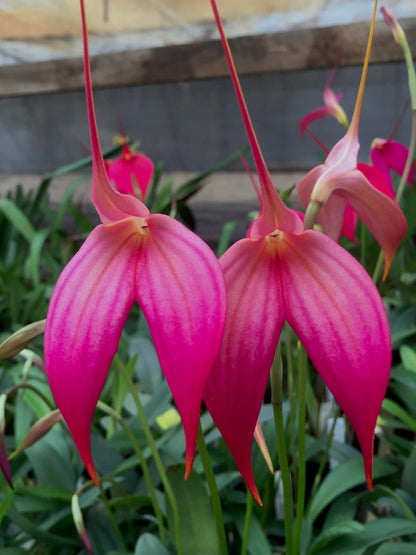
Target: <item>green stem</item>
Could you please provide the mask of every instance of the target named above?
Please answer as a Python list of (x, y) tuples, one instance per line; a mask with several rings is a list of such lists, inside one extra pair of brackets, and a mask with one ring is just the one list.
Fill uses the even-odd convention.
[(294, 553), (298, 553), (299, 549), (302, 526), (305, 506), (306, 478), (306, 448), (305, 435), (306, 413), (306, 391), (307, 369), (307, 362), (308, 358), (305, 350), (303, 346), (299, 343), (298, 354), (298, 477), (297, 492), (296, 515), (294, 534)]
[(360, 260), (361, 264), (365, 269), (366, 265), (366, 256), (367, 252), (366, 237), (366, 230), (364, 225), (361, 221), (360, 224)]
[(321, 207), (321, 204), (313, 201), (308, 204), (305, 214), (304, 223), (304, 228), (305, 230), (309, 229), (313, 229), (314, 224), (318, 213)]
[(253, 498), (248, 489), (247, 491), (246, 511), (245, 518), (243, 536), (242, 540), (241, 555), (247, 555), (249, 538), (250, 526), (253, 507)]
[(412, 164), (415, 151), (416, 143), (416, 108), (412, 108), (412, 119), (411, 136), (409, 148), (404, 170), (399, 184), (396, 196), (396, 202), (400, 203)]
[(291, 480), (288, 461), (285, 437), (284, 429), (283, 410), (282, 387), (282, 363), (280, 349), (279, 343), (271, 370), (271, 393), (278, 453), (279, 462), (283, 487), (284, 516), (286, 543), (286, 555), (295, 555), (293, 549), (292, 526), (292, 503)]
[(162, 461), (145, 414), (141, 401), (134, 384), (123, 363), (119, 355), (116, 355), (114, 360), (123, 376), (125, 380), (134, 402), (146, 439), (151, 451), (163, 485), (171, 506), (174, 523), (174, 531), (176, 543), (177, 555), (183, 555), (183, 550), (180, 529), (179, 513), (177, 503), (167, 475), (164, 469)]
[(199, 453), (203, 466), (208, 485), (210, 491), (212, 504), (215, 516), (220, 550), (220, 555), (227, 555), (227, 544), (225, 532), (223, 515), (220, 498), (214, 474), (210, 460), (208, 450), (205, 441), (204, 434), (200, 423), (199, 425), (197, 443)]
[(120, 424), (128, 437), (133, 448), (139, 460), (145, 481), (156, 516), (161, 542), (166, 546), (166, 536), (163, 517), (157, 498), (155, 490), (150, 474), (148, 466), (141, 449), (134, 435), (127, 424), (124, 419), (109, 406), (98, 400), (97, 406), (101, 411), (105, 413)]
[(296, 444), (295, 446), (296, 435), (295, 431), (296, 425), (295, 416), (296, 418), (296, 398), (297, 394), (295, 385), (296, 381), (295, 376), (295, 370), (293, 362), (292, 339), (292, 331), (288, 323), (285, 322), (286, 352), (287, 371), (288, 379), (288, 390), (290, 407), (289, 414), (289, 426), (290, 448), (290, 453), (293, 460), (296, 450)]

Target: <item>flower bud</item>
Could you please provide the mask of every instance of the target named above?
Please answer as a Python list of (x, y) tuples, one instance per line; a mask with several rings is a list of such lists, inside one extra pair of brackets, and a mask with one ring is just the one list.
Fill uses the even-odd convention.
[(94, 553), (90, 539), (86, 530), (82, 514), (79, 502), (79, 497), (77, 494), (73, 494), (71, 504), (72, 514), (75, 526), (79, 536), (87, 549), (90, 553)]
[(53, 426), (63, 418), (61, 413), (59, 409), (55, 409), (48, 414), (38, 420), (31, 428), (19, 447), (15, 450), (13, 454), (13, 458), (18, 454), (38, 441), (48, 433)]
[(31, 341), (44, 332), (46, 320), (42, 320), (30, 324), (20, 329), (5, 340), (0, 346), (0, 361), (8, 359), (18, 354), (29, 345)]

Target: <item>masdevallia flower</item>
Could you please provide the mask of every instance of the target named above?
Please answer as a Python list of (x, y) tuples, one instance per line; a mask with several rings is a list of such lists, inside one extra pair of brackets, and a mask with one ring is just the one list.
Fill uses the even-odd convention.
[(283, 324), (287, 321), (300, 339), (312, 362), (350, 421), (361, 446), (368, 485), (372, 487), (373, 440), (376, 422), (388, 382), (391, 363), (391, 338), (383, 302), (373, 282), (362, 266), (346, 251), (330, 238), (314, 229), (305, 230), (300, 217), (284, 205), (273, 185), (255, 135), (215, 2), (211, 2), (223, 43), (235, 90), (259, 176), (261, 209), (258, 217), (252, 224), (246, 237), (230, 247), (220, 259), (226, 283), (228, 309), (223, 341), (206, 386), (204, 397), (207, 407), (229, 448), (246, 483), (256, 500), (260, 502), (252, 471), (251, 450), (253, 435)]
[(377, 4), (376, 0), (359, 90), (351, 123), (345, 135), (335, 145), (328, 154), (325, 163), (314, 168), (298, 183), (298, 194), (302, 203), (306, 208), (305, 225), (310, 228), (315, 219), (322, 227), (325, 233), (338, 241), (342, 231), (345, 208), (348, 204), (357, 214), (374, 236), (383, 251), (385, 259), (384, 277), (388, 274), (395, 251), (407, 232), (407, 222), (396, 201), (373, 186), (366, 175), (356, 167), (359, 148), (358, 131), (360, 114), (371, 47)]
[(183, 422), (187, 446), (186, 457), (186, 477), (190, 473), (194, 457), (201, 400), (207, 377), (218, 350), (223, 334), (226, 306), (224, 282), (219, 264), (213, 252), (202, 240), (173, 218), (159, 214), (151, 214), (144, 204), (132, 195), (122, 194), (110, 186), (100, 147), (93, 102), (84, 1), (80, 0), (83, 26), (85, 80), (93, 165), (92, 199), (102, 222), (90, 235), (60, 275), (51, 299), (46, 321), (45, 338), (45, 358), (47, 374), (53, 395), (71, 432), (82, 459), (92, 479), (99, 484), (90, 449), (90, 428), (94, 410), (118, 345), (123, 326), (134, 302), (138, 302), (148, 323), (162, 368)]

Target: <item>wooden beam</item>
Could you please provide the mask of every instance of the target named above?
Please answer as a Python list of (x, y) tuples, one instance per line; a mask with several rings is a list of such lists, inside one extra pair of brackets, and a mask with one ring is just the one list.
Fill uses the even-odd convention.
[[(369, 25), (361, 22), (334, 27), (307, 29), (277, 33), (240, 37), (230, 40), (237, 68), (240, 75), (279, 71), (290, 71), (331, 67), (334, 63), (338, 50), (342, 50), (340, 65), (360, 65), (363, 60)], [(94, 88), (102, 88), (193, 80), (226, 76), (228, 72), (220, 42), (216, 40), (99, 55), (91, 59)], [(84, 84), (82, 58), (75, 58), (0, 67), (0, 97), (77, 90), (82, 89)], [(390, 29), (382, 22), (377, 22), (371, 58), (372, 64), (403, 60), (402, 49), (394, 42)], [(409, 18), (401, 22), (409, 41), (411, 50), (416, 53), (416, 18)]]

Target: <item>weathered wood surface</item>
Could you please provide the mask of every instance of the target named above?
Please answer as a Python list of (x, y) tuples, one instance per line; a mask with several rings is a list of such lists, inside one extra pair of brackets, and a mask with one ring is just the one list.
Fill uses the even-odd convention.
[[(342, 52), (340, 64), (345, 66), (358, 65), (362, 62), (368, 33), (368, 23), (354, 23), (347, 25), (325, 28), (305, 29), (280, 33), (235, 38), (230, 41), (236, 64), (240, 75), (331, 67), (340, 48)], [(92, 58), (92, 68), (94, 88), (104, 88), (157, 83), (177, 82), (224, 76), (228, 74), (221, 45), (218, 39), (182, 45), (177, 45), (98, 55)], [(0, 67), (0, 96), (9, 96), (78, 90), (83, 88), (83, 70), (81, 57), (76, 59), (58, 60)], [(390, 29), (381, 21), (376, 26), (371, 59), (372, 63), (403, 60), (402, 49), (393, 41)], [(416, 18), (410, 18), (402, 22), (412, 50), (416, 52)]]
[[(113, 136), (118, 132), (117, 113), (119, 109), (126, 134), (133, 140), (140, 140), (143, 151), (155, 161), (164, 161), (166, 171), (204, 171), (248, 143), (229, 76), (222, 78), (95, 90), (94, 95), (99, 132), (103, 150), (111, 147)], [(89, 135), (84, 91), (0, 98), (0, 174), (33, 173), (47, 173), (86, 155), (80, 143), (89, 146)], [(309, 136), (300, 141), (298, 119), (323, 103), (322, 94), (324, 85), (330, 74), (330, 68), (295, 72), (280, 72), (243, 76), (242, 84), (253, 121), (269, 169), (281, 171), (312, 168), (317, 162), (319, 149)], [(387, 137), (394, 127), (409, 97), (407, 74), (404, 62), (373, 64), (369, 69), (360, 124), (360, 161), (366, 162), (370, 143), (375, 137)], [(343, 93), (342, 104), (348, 116), (352, 114), (362, 67), (340, 67), (332, 84), (336, 93)], [(327, 147), (331, 147), (343, 134), (343, 128), (331, 117), (322, 122), (317, 122), (312, 128)], [(394, 138), (407, 145), (410, 134), (410, 114), (409, 110)]]

